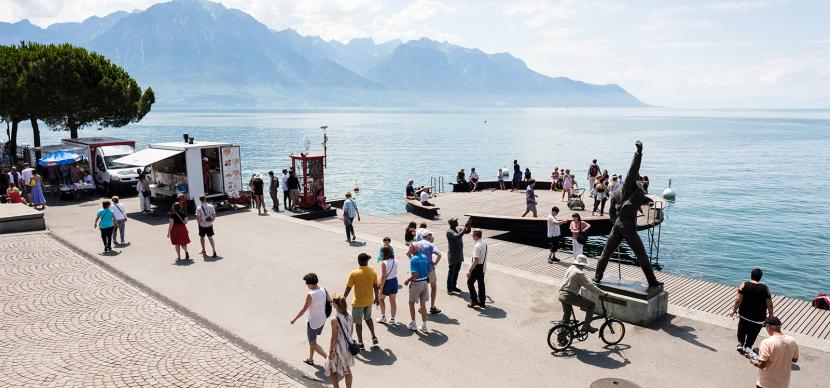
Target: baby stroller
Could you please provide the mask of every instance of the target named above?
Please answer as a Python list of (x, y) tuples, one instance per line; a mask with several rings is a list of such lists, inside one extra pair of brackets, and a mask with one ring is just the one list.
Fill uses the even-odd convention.
[(573, 193), (568, 196), (568, 200), (567, 205), (570, 210), (574, 210), (576, 208), (580, 208), (581, 210), (585, 210), (585, 204), (582, 198), (583, 193), (584, 195), (585, 189), (583, 188), (577, 188), (573, 189)]

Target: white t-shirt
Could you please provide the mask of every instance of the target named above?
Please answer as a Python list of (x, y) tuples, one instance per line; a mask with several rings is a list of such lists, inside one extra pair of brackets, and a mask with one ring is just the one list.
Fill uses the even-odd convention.
[(288, 175), (284, 174), (280, 177), (280, 186), (283, 192), (284, 191), (288, 191), (287, 183)]
[(392, 258), (383, 261), (382, 263), (386, 265), (386, 269), (387, 271), (386, 276), (387, 280), (397, 278), (397, 263), (396, 259)]
[(24, 185), (28, 186), (30, 181), (33, 174), (34, 169), (30, 167), (25, 169), (24, 169), (20, 172), (20, 176), (22, 177), (24, 184)]
[(478, 176), (477, 172), (474, 171), (470, 173), (470, 179), (479, 179), (479, 174)]
[(421, 203), (426, 202), (429, 200), (429, 195), (426, 191), (422, 191), (420, 195), (420, 199)]
[(307, 320), (311, 329), (320, 329), (324, 324), (326, 319), (325, 314), (326, 291), (322, 288), (319, 288), (315, 290), (310, 290), (308, 294), (311, 296), (312, 302), (307, 313)]
[[(197, 221), (199, 219), (199, 226), (204, 227), (209, 227), (213, 226), (213, 222), (215, 219), (216, 214), (214, 206), (208, 203), (202, 203), (196, 210)], [(209, 221), (205, 220), (209, 217), (212, 219)]]
[(474, 249), (474, 255), (473, 255), (476, 264), (483, 265), (483, 270), (486, 274), (487, 270), (487, 245), (482, 238), (478, 240), (475, 244)]
[(559, 221), (555, 216), (549, 215), (547, 219), (547, 235), (549, 238), (556, 237), (561, 235), (561, 231), (560, 226), (556, 223)]
[(114, 214), (117, 221), (125, 220), (127, 218), (126, 215), (126, 211), (124, 205), (119, 202), (120, 203), (116, 203), (112, 204), (111, 209), (112, 209)]

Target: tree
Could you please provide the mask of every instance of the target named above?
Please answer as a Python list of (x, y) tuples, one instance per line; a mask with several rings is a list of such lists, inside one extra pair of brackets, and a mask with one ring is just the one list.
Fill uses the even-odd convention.
[(22, 93), (22, 82), (23, 66), (20, 52), (15, 46), (0, 46), (0, 117), (4, 121), (11, 123), (11, 131), (9, 134), (8, 150), (14, 163), (17, 140), (18, 124), (27, 117), (25, 113), (25, 104), (21, 97)]
[(137, 83), (125, 70), (98, 54), (68, 44), (48, 45), (45, 51), (45, 58), (37, 58), (30, 68), (32, 77), (38, 77), (38, 84), (47, 85), (45, 100), (50, 102), (42, 117), (47, 124), (56, 129), (70, 130), (70, 138), (78, 138), (78, 129), (91, 125), (112, 126), (117, 127), (140, 121), (150, 110), (155, 98), (152, 88), (148, 88), (143, 93)]

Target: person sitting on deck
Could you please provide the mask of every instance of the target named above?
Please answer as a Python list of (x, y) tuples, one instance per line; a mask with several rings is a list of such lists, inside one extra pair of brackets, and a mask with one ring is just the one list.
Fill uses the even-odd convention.
[(429, 189), (426, 189), (420, 192), (420, 201), (422, 205), (427, 206), (436, 206), (432, 203), (428, 200), (434, 196), (431, 194)]
[(472, 191), (476, 191), (479, 179), (479, 176), (476, 171), (475, 168), (471, 168), (469, 184), (471, 192)]

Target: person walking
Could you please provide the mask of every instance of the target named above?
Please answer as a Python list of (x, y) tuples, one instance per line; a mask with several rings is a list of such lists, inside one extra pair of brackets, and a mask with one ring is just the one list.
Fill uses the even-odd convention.
[(558, 166), (555, 166), (555, 167), (551, 174), (551, 178), (550, 191), (554, 191), (557, 187), (557, 183), (560, 175)]
[(104, 253), (112, 251), (112, 240), (113, 230), (116, 223), (115, 213), (110, 208), (111, 202), (107, 200), (102, 202), (102, 208), (97, 211), (94, 223), (94, 228), (99, 228), (104, 247)]
[[(468, 279), (467, 284), (470, 296), (470, 302), (467, 307), (473, 308), (477, 306), (485, 308), (486, 293), (485, 288), (485, 275), (487, 268), (487, 244), (482, 238), (482, 232), (479, 228), (472, 231), (472, 238), (475, 242), (474, 251), (470, 269), (467, 274)], [(478, 288), (476, 291), (476, 284)]]
[(359, 343), (360, 348), (364, 350), (363, 333), (362, 329), (364, 320), (371, 334), (373, 346), (378, 344), (371, 315), (373, 304), (379, 304), (378, 285), (378, 279), (375, 270), (368, 266), (369, 261), (371, 257), (365, 253), (361, 253), (358, 257), (359, 268), (351, 271), (347, 281), (344, 297), (348, 297), (352, 289), (356, 290), (352, 306), (352, 313)]
[(354, 241), (356, 241), (356, 237), (353, 224), (355, 217), (360, 222), (360, 215), (359, 210), (350, 192), (346, 192), (345, 195), (346, 198), (343, 205), (343, 220), (345, 227), (347, 239), (347, 243), (350, 244)]
[(287, 184), (289, 191), (289, 199), (291, 203), (290, 207), (293, 212), (298, 206), (297, 202), (299, 195), (299, 181), (294, 170), (292, 168), (287, 179)]
[(573, 192), (573, 181), (569, 169), (566, 169), (562, 177), (563, 181), (562, 186), (563, 189), (562, 194), (562, 201), (565, 201), (567, 194), (567, 199), (569, 199)]
[(591, 300), (579, 294), (582, 287), (587, 290), (595, 293), (604, 299), (609, 295), (590, 282), (584, 272), (584, 268), (588, 263), (588, 259), (583, 255), (578, 255), (566, 272), (564, 281), (559, 292), (558, 299), (562, 305), (563, 309), (563, 322), (570, 321), (573, 310), (573, 306), (577, 306), (586, 311), (586, 316), (583, 322), (582, 331), (594, 333), (598, 330), (590, 325), (594, 317), (594, 311), (595, 303)]
[(736, 350), (743, 355), (746, 348), (752, 349), (755, 341), (760, 331), (764, 324), (764, 319), (768, 316), (774, 316), (772, 297), (768, 287), (760, 282), (764, 272), (759, 268), (755, 268), (750, 272), (750, 282), (743, 282), (739, 285), (731, 315), (739, 319), (737, 331), (738, 345), (737, 343)]
[(31, 179), (35, 171), (28, 163), (24, 163), (23, 169), (20, 174), (22, 180), (22, 184), (18, 186), (21, 187), (24, 195), (29, 203), (31, 204), (32, 202), (31, 194), (33, 185), (31, 185)]
[(587, 184), (586, 188), (593, 188), (596, 182), (596, 178), (600, 175), (601, 171), (596, 159), (593, 159), (591, 165), (589, 165), (587, 176), (587, 180), (588, 184)]
[[(397, 310), (396, 299), (396, 295), (398, 291), (398, 281), (397, 274), (398, 264), (391, 246), (383, 246), (380, 250), (383, 259), (381, 263), (381, 278), (380, 282), (381, 288), (380, 304), (381, 318), (378, 319), (378, 323), (394, 325), (397, 323), (395, 319)], [(390, 321), (386, 320), (386, 306), (385, 302), (388, 296), (390, 307)]]
[(275, 212), (279, 212), (279, 199), (278, 195), (279, 187), (279, 180), (275, 176), (273, 171), (268, 171), (269, 181), (269, 194), (272, 200), (273, 205), (272, 208)]
[(212, 257), (217, 257), (214, 239), (214, 225), (216, 217), (215, 207), (211, 204), (207, 202), (205, 194), (201, 194), (199, 197), (200, 205), (196, 210), (196, 214), (201, 250), (198, 254), (205, 255), (206, 253), (205, 240), (206, 236), (212, 249)]
[(782, 323), (779, 318), (771, 315), (764, 320), (769, 337), (763, 340), (757, 355), (753, 354), (748, 355), (751, 364), (759, 369), (759, 377), (756, 383), (756, 387), (767, 388), (785, 388), (789, 387), (791, 372), (791, 363), (797, 363), (799, 359), (799, 352), (797, 342), (790, 336), (782, 333), (781, 329)]
[(593, 216), (599, 208), (600, 213), (600, 217), (604, 215), (604, 211), (607, 199), (608, 199), (608, 184), (606, 179), (605, 181), (602, 177), (598, 177), (595, 181), (594, 188), (594, 204), (592, 212)]
[[(434, 244), (434, 237), (431, 231), (425, 230), (423, 235), (423, 239), (416, 244), (419, 253), (427, 257), (428, 261), (429, 261), (428, 278), (431, 294), (430, 295), (430, 314), (436, 314), (441, 313), (441, 310), (436, 307), (437, 289), (437, 279), (436, 266), (442, 258), (442, 256), (438, 249)], [(435, 260), (433, 260), (433, 256), (436, 256)]]
[(36, 170), (33, 169), (29, 185), (31, 189), (31, 202), (32, 206), (36, 208), (40, 206), (42, 211), (44, 208), (45, 210), (46, 200), (43, 189), (43, 180)]
[(567, 223), (567, 220), (558, 220), (559, 207), (553, 206), (550, 214), (547, 219), (547, 237), (549, 238), (551, 246), (548, 259), (548, 263), (552, 264), (561, 260), (556, 257), (556, 253), (561, 243), (561, 225)]
[(120, 199), (118, 196), (114, 196), (111, 198), (112, 204), (111, 209), (115, 215), (116, 223), (115, 227), (113, 229), (113, 241), (116, 241), (119, 233), (121, 237), (120, 242), (122, 245), (126, 244), (125, 239), (125, 231), (127, 220), (127, 213), (124, 205), (120, 203)]
[(446, 233), (448, 244), (448, 258), (449, 268), (447, 278), (447, 293), (451, 295), (454, 293), (461, 293), (461, 291), (457, 286), (457, 278), (464, 260), (463, 253), (463, 236), (471, 231), (471, 223), (469, 219), (463, 228), (459, 228), (457, 218), (452, 218), (448, 222), (449, 228)]
[(187, 222), (187, 215), (179, 201), (173, 203), (168, 219), (168, 228), (167, 237), (170, 238), (171, 244), (174, 245), (177, 256), (177, 262), (181, 260), (181, 250), (184, 250), (186, 260), (190, 259), (189, 253), (187, 250), (187, 245), (191, 242), (188, 230), (186, 226)]
[(326, 302), (332, 302), (326, 290), (318, 286), (318, 276), (314, 273), (309, 273), (302, 277), (309, 291), (306, 296), (304, 305), (296, 315), (289, 323), (293, 325), (301, 316), (307, 312), (307, 319), (306, 332), (309, 345), (309, 357), (302, 362), (312, 366), (315, 365), (313, 359), (315, 352), (322, 356), (325, 360), (328, 358), (327, 354), (317, 342), (317, 338), (322, 332), (324, 327), (326, 316)]
[(421, 332), (428, 333), (427, 322), (427, 313), (426, 304), (429, 297), (428, 277), (429, 277), (429, 260), (425, 255), (418, 253), (417, 243), (411, 243), (407, 254), (410, 258), (410, 277), (404, 283), (409, 289), (409, 298), (408, 302), (411, 321), (408, 327), (413, 332), (418, 330), (415, 315), (415, 304), (419, 302), (420, 306), (418, 310), (422, 319)]
[(255, 172), (252, 177), (249, 183), (255, 199), (258, 214), (268, 214), (267, 209), (264, 203), (264, 182), (258, 172)]
[(146, 174), (142, 172), (139, 175), (136, 187), (136, 191), (138, 192), (138, 197), (140, 204), (140, 208), (141, 212), (145, 214), (149, 214), (151, 210), (151, 206), (150, 199), (151, 193), (147, 176)]
[(573, 213), (569, 228), (572, 234), (572, 254), (575, 258), (582, 254), (584, 245), (587, 241), (587, 236), (586, 232), (591, 228), (591, 225), (581, 219), (581, 216), (577, 213)]
[(290, 194), (287, 181), (289, 177), (287, 169), (283, 169), (282, 174), (279, 179), (280, 179), (280, 186), (282, 190), (283, 197), (283, 201), (284, 209), (287, 211), (291, 209), (291, 205)]
[(339, 388), (339, 379), (341, 376), (345, 379), (346, 387), (351, 388), (353, 380), (351, 368), (355, 364), (354, 359), (349, 350), (349, 344), (353, 343), (352, 332), (353, 320), (348, 311), (348, 307), (345, 296), (335, 293), (332, 297), (332, 306), (336, 313), (330, 323), (332, 328), (329, 354), (324, 369), (334, 388)]
[(526, 195), (526, 209), (522, 216), (525, 217), (528, 213), (532, 212), (535, 219), (537, 216), (537, 196), (534, 189), (535, 183), (534, 179), (527, 180)]

